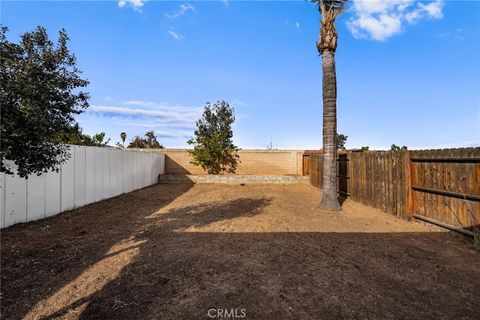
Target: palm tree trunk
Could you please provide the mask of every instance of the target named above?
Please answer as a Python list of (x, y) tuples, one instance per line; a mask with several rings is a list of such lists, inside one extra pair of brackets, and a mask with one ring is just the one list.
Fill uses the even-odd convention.
[(323, 149), (324, 153), (323, 170), (323, 194), (320, 206), (324, 209), (333, 211), (337, 211), (341, 210), (337, 195), (337, 184), (336, 137), (336, 128), (337, 124), (336, 107), (337, 90), (336, 83), (336, 74), (334, 52), (333, 50), (324, 50), (322, 53), (322, 63), (323, 77), (322, 81), (323, 93)]

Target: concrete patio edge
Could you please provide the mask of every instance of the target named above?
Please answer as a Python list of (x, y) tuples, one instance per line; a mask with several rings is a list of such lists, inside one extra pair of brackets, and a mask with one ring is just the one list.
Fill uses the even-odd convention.
[(181, 174), (161, 174), (159, 177), (159, 183), (164, 184), (187, 183), (201, 183), (228, 184), (287, 184), (308, 183), (309, 179), (309, 176), (292, 175), (203, 175)]

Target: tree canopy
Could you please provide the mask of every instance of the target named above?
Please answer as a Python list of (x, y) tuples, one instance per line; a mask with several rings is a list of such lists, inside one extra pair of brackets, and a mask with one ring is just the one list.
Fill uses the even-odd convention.
[(336, 140), (337, 148), (338, 149), (345, 150), (345, 145), (348, 138), (349, 137), (343, 134), (337, 134)]
[(392, 144), (391, 147), (391, 151), (397, 152), (396, 151), (406, 150), (408, 149), (407, 146), (402, 146), (402, 147), (395, 145), (397, 144)]
[(193, 145), (193, 150), (189, 151), (192, 157), (191, 163), (195, 165), (200, 166), (210, 174), (234, 173), (238, 163), (238, 149), (233, 142), (233, 136), (232, 125), (235, 121), (234, 110), (226, 101), (219, 101), (212, 104), (207, 102), (201, 119), (196, 122), (197, 128), (194, 133), (194, 137), (187, 141), (188, 145)]
[[(145, 149), (150, 148), (163, 149), (164, 147), (165, 146), (161, 145), (157, 139), (157, 137), (154, 132), (155, 131), (147, 131), (145, 134), (145, 138), (141, 138), (140, 136), (135, 136), (132, 140), (127, 147), (128, 148), (138, 148)], [(126, 135), (125, 133), (125, 137), (126, 139)], [(123, 142), (123, 137), (122, 140)]]
[(21, 177), (25, 177), (32, 173), (39, 173), (51, 170), (58, 170), (58, 166), (69, 158), (68, 147), (59, 142), (59, 135), (72, 129), (76, 124), (74, 117), (88, 107), (89, 94), (78, 89), (87, 86), (89, 82), (81, 77), (81, 71), (77, 68), (75, 55), (70, 52), (67, 46), (69, 39), (65, 30), (60, 31), (56, 47), (50, 39), (44, 27), (39, 26), (36, 30), (24, 33), (18, 43), (9, 42), (6, 37), (8, 28), (2, 26), (0, 36), (0, 67), (1, 141), (0, 151), (1, 161), (1, 171), (14, 175), (15, 168), (6, 163), (6, 159), (13, 161), (16, 166), (16, 171)]
[(107, 146), (111, 139), (110, 138), (106, 139), (105, 136), (107, 135), (103, 132), (97, 133), (92, 136), (84, 133), (82, 129), (77, 125), (75, 125), (70, 128), (58, 134), (58, 142), (60, 143), (77, 145), (90, 146), (96, 146), (100, 147)]

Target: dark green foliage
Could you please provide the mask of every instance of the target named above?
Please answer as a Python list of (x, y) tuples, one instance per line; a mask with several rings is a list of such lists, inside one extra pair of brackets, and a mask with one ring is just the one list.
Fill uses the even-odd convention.
[(59, 134), (71, 130), (76, 124), (74, 117), (88, 107), (88, 94), (77, 89), (88, 86), (88, 81), (80, 78), (81, 73), (76, 66), (76, 58), (67, 48), (68, 37), (64, 29), (60, 31), (58, 42), (56, 46), (49, 40), (45, 28), (39, 27), (34, 31), (23, 34), (19, 43), (12, 43), (6, 39), (7, 27), (2, 27), (0, 35), (0, 61), (1, 87), (0, 94), (1, 116), (1, 171), (12, 175), (14, 169), (5, 163), (5, 159), (12, 160), (17, 166), (17, 172), (21, 177), (25, 177), (32, 173), (39, 173), (58, 169), (59, 164), (68, 159), (68, 146), (59, 144)]
[(369, 146), (362, 146), (361, 148), (361, 152), (365, 152), (369, 151)]
[(135, 136), (127, 147), (128, 148), (139, 148), (143, 149), (150, 148), (162, 149), (165, 147), (158, 142), (157, 137), (154, 133), (154, 131), (147, 131), (145, 135), (146, 138), (142, 138), (139, 136)]
[(336, 141), (337, 149), (345, 150), (345, 145), (348, 138), (348, 136), (342, 134), (338, 134), (337, 132)]
[(105, 146), (110, 142), (110, 138), (105, 141), (105, 132), (97, 133), (92, 136), (83, 133), (81, 128), (77, 125), (75, 125), (63, 132), (58, 135), (58, 143), (77, 145), (90, 146), (97, 146), (101, 147)]
[(391, 149), (391, 151), (395, 151), (394, 152), (402, 150), (407, 150), (407, 146), (404, 146), (400, 147), (394, 144), (392, 144)]
[(200, 166), (210, 174), (234, 173), (238, 163), (238, 149), (234, 144), (232, 138), (233, 138), (232, 125), (235, 120), (234, 111), (226, 101), (220, 101), (212, 104), (207, 102), (201, 119), (196, 122), (197, 129), (194, 131), (195, 137), (187, 141), (188, 145), (193, 145), (193, 150), (189, 151), (193, 159), (191, 163), (195, 165)]
[(327, 10), (331, 8), (335, 10), (342, 9), (348, 1), (349, 0), (310, 0), (310, 2), (315, 3), (319, 3), (322, 1), (325, 6)]
[(127, 136), (128, 135), (124, 132), (121, 132), (120, 136), (122, 141), (122, 146), (124, 147)]
[(125, 147), (125, 143), (127, 136), (128, 135), (124, 132), (122, 132), (121, 131), (120, 136), (122, 143), (118, 142), (116, 143), (116, 147), (120, 149), (126, 148)]

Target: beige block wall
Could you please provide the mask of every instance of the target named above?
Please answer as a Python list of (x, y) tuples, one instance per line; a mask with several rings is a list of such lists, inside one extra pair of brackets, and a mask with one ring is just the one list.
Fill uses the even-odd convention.
[[(302, 175), (302, 160), (303, 150), (241, 150), (238, 152), (240, 162), (237, 167), (236, 174), (243, 175)], [(191, 158), (186, 149), (158, 149), (154, 151), (166, 154), (165, 171), (168, 175), (173, 173), (180, 174), (207, 174), (201, 167), (195, 166), (190, 163)]]

